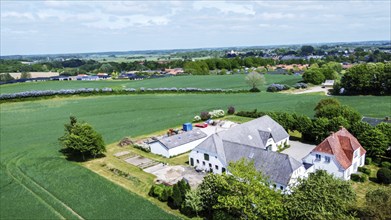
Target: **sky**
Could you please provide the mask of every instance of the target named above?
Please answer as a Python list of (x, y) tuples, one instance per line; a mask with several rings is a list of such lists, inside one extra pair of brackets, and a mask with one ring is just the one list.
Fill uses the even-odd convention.
[(215, 47), (254, 46), (335, 42), (365, 41), (374, 40), (391, 40), (391, 1), (372, 0), (368, 1), (240, 1), (130, 1), (40, 1), (0, 0), (1, 23), (0, 55), (51, 54), (140, 50), (177, 49)]

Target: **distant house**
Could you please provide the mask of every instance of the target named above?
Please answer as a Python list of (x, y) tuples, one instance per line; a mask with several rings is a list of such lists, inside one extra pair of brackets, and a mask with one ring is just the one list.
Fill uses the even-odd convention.
[(62, 81), (66, 80), (65, 81), (73, 80), (76, 78), (71, 76), (67, 76), (59, 75), (61, 76), (56, 76), (50, 77), (50, 80), (58, 81)]
[(92, 81), (99, 80), (99, 77), (95, 75), (90, 75), (82, 74), (78, 74), (80, 75), (76, 76), (76, 80), (87, 81)]
[(184, 132), (179, 134), (166, 137), (149, 143), (150, 148), (152, 153), (156, 154), (161, 155), (167, 158), (187, 152), (191, 150), (204, 140), (208, 136), (203, 132), (197, 128), (196, 129)]
[(99, 74), (95, 75), (99, 77), (99, 79), (108, 79), (111, 77), (106, 73), (98, 73)]
[(389, 117), (385, 117), (384, 119), (375, 118), (365, 117), (364, 117), (363, 116), (362, 121), (367, 123), (371, 125), (371, 126), (375, 126), (383, 122), (386, 123), (391, 123), (391, 121)]
[(324, 84), (323, 82), (322, 85), (324, 87), (333, 87), (335, 82), (334, 80), (325, 80)]
[(284, 128), (268, 116), (262, 117), (233, 127), (228, 130), (217, 133), (210, 136), (192, 150), (189, 156), (189, 164), (199, 170), (204, 170), (219, 174), (229, 172), (227, 168), (230, 162), (234, 162), (243, 158), (249, 160), (253, 160), (256, 169), (262, 172), (265, 176), (269, 178), (271, 186), (283, 190), (288, 190), (291, 184), (295, 184), (298, 178), (306, 175), (307, 171), (305, 165), (301, 162), (288, 155), (276, 152), (279, 146), (289, 143), (289, 135)]
[(329, 173), (334, 175), (334, 176), (345, 180), (349, 180), (352, 173), (356, 173), (358, 171), (358, 167), (364, 166), (366, 150), (365, 150), (354, 136), (348, 132), (345, 128), (341, 128), (338, 132), (332, 134), (328, 137), (308, 154), (303, 160), (304, 163), (313, 164), (315, 171), (320, 169), (325, 170)]
[(164, 69), (164, 70), (163, 72), (167, 74), (174, 75), (183, 74), (184, 72), (185, 71), (181, 68), (176, 68), (172, 69)]

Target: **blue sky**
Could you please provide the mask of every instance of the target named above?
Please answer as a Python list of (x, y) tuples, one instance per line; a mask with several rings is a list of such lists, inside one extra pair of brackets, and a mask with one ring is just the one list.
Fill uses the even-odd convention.
[(110, 1), (19, 1), (1, 0), (1, 55), (70, 53), (87, 52), (189, 48), (289, 44), (353, 41), (376, 40), (391, 40), (391, 14), (391, 1), (245, 1)]

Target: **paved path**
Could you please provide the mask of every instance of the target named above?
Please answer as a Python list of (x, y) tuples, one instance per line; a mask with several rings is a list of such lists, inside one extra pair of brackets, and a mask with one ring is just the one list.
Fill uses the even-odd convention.
[(329, 96), (328, 94), (328, 90), (331, 88), (323, 88), (320, 86), (313, 86), (315, 87), (311, 87), (303, 91), (299, 90), (299, 91), (292, 93), (295, 94), (301, 94), (310, 93), (319, 92), (323, 92), (328, 96)]
[(302, 161), (302, 157), (303, 158), (311, 152), (316, 146), (317, 145), (312, 145), (303, 143), (296, 141), (290, 141), (290, 148), (287, 149), (281, 152), (282, 153), (287, 154), (295, 159), (299, 161)]

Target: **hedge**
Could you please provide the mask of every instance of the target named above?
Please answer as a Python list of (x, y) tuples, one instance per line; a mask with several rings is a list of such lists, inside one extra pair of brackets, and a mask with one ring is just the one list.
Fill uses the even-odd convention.
[(365, 167), (358, 167), (358, 171), (363, 173), (369, 175), (371, 174), (371, 170), (369, 168)]
[(368, 176), (365, 174), (351, 174), (351, 180), (357, 182), (364, 182), (368, 180)]
[(0, 95), (0, 100), (6, 100), (27, 98), (36, 97), (45, 97), (50, 96), (61, 95), (68, 96), (66, 95), (89, 94), (136, 94), (173, 93), (247, 93), (249, 90), (235, 90), (229, 89), (211, 88), (207, 89), (199, 88), (146, 88), (142, 87), (138, 89), (130, 88), (114, 90), (111, 88), (105, 88), (101, 89), (97, 88), (87, 88), (73, 89), (51, 90), (39, 90), (29, 91), (14, 93), (6, 93)]

